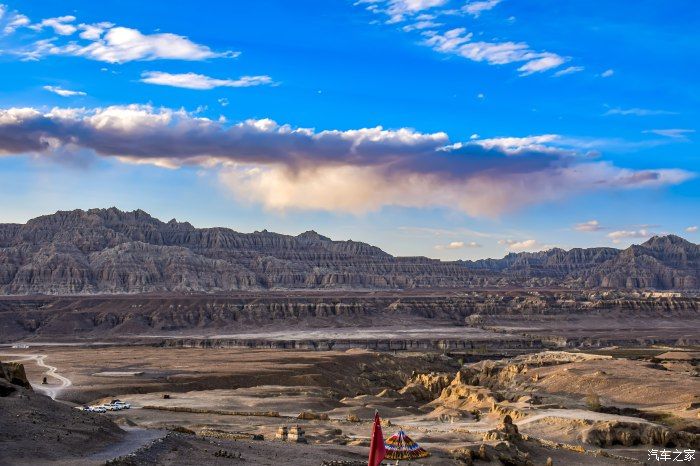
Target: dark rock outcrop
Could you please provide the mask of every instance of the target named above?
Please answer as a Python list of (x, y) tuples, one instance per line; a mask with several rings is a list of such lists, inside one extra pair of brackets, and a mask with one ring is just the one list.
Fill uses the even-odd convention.
[(21, 387), (25, 389), (31, 390), (32, 388), (27, 378), (23, 365), (19, 363), (4, 363), (0, 362), (0, 397), (8, 396), (17, 391), (17, 387)]

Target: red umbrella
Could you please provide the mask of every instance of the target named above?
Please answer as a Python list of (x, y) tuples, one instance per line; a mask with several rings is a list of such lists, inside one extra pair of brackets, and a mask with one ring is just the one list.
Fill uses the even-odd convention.
[(375, 417), (372, 431), (369, 456), (368, 462), (368, 466), (379, 466), (384, 459), (386, 454), (386, 452), (383, 435), (381, 427), (379, 414), (375, 410)]

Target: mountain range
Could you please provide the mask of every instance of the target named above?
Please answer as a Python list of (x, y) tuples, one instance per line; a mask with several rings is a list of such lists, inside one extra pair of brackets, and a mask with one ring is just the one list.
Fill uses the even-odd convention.
[(110, 208), (102, 209), (63, 211), (33, 219), (24, 224), (0, 224), (0, 294), (11, 295), (40, 294), (91, 294), (169, 292), (221, 292), (238, 290), (293, 289), (365, 289), (535, 287), (694, 290), (700, 289), (700, 246), (675, 235), (653, 237), (644, 243), (621, 250), (607, 247), (560, 249), (531, 253), (511, 253), (503, 258), (472, 261), (442, 261), (421, 257), (395, 257), (372, 245), (354, 241), (334, 241), (313, 231), (292, 236), (268, 232), (241, 233), (225, 228), (195, 228), (190, 223), (173, 220), (165, 223), (140, 210), (128, 212)]

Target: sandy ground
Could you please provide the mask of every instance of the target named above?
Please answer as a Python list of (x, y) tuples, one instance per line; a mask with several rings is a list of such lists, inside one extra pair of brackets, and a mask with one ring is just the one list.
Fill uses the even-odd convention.
[[(52, 376), (47, 391), (66, 401), (95, 402), (114, 397), (131, 402), (133, 409), (96, 416), (139, 428), (126, 433), (123, 439), (80, 459), (76, 464), (92, 464), (140, 449), (136, 464), (220, 464), (221, 458), (212, 456), (219, 448), (249, 457), (247, 464), (275, 464), (284, 453), (286, 464), (319, 464), (325, 459), (363, 460), (371, 429), (370, 419), (376, 409), (389, 424), (383, 428), (387, 436), (402, 428), (434, 456), (418, 464), (454, 464), (449, 451), (466, 446), (478, 446), (485, 433), (499, 426), (503, 417), (486, 409), (478, 420), (470, 416), (441, 419), (431, 415), (434, 406), (396, 394), (414, 371), (424, 373), (436, 371), (454, 376), (458, 367), (444, 356), (406, 353), (395, 355), (360, 350), (338, 351), (294, 351), (290, 350), (170, 348), (142, 346), (47, 346), (28, 349), (3, 350), (2, 360), (24, 360), (30, 381), (36, 386), (46, 372)], [(698, 416), (698, 408), (688, 409), (700, 396), (697, 378), (647, 361), (604, 357), (533, 368), (513, 378), (512, 394), (532, 393), (543, 398), (538, 406), (526, 401), (503, 401), (504, 405), (525, 412), (525, 417), (515, 420), (521, 432), (547, 441), (570, 443), (590, 450), (591, 454), (548, 449), (530, 441), (520, 447), (543, 464), (548, 455), (556, 459), (555, 464), (626, 464), (622, 461), (592, 456), (594, 448), (579, 441), (581, 429), (596, 421), (652, 422), (633, 416), (587, 411), (584, 398), (594, 389), (604, 404), (687, 416), (688, 423)], [(232, 435), (264, 435), (265, 441), (225, 440), (190, 436), (166, 437), (167, 430), (182, 427), (197, 433), (213, 429)], [(306, 432), (309, 445), (296, 445), (273, 440), (278, 427), (300, 425)], [(614, 454), (645, 460), (647, 447), (617, 447), (608, 450)], [(298, 419), (300, 412), (327, 415), (328, 419)], [(389, 395), (378, 396), (384, 388), (390, 389)], [(694, 361), (686, 355), (677, 359)]]

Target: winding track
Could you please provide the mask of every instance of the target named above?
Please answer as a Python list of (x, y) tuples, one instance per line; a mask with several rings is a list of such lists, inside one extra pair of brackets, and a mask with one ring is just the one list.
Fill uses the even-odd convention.
[(7, 362), (15, 362), (34, 361), (38, 366), (46, 369), (43, 375), (56, 379), (60, 382), (61, 386), (44, 386), (39, 384), (33, 385), (33, 388), (42, 392), (53, 399), (63, 390), (71, 386), (73, 381), (61, 375), (57, 371), (57, 367), (49, 365), (45, 363), (46, 355), (32, 354), (19, 354), (5, 353), (0, 355), (13, 357), (14, 358)]

